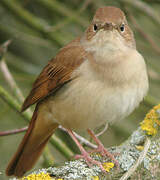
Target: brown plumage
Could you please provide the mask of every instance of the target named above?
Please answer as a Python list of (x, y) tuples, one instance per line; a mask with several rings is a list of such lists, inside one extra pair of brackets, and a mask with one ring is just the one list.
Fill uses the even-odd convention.
[[(23, 176), (24, 173), (31, 169), (41, 154), (48, 140), (59, 124), (69, 129), (70, 135), (74, 136), (70, 129), (85, 129), (94, 128), (105, 123), (116, 121), (118, 119), (122, 119), (129, 115), (139, 104), (143, 99), (148, 89), (148, 80), (145, 63), (143, 58), (136, 49), (134, 38), (133, 34), (127, 23), (124, 13), (119, 8), (111, 7), (104, 7), (97, 10), (92, 22), (87, 29), (82, 37), (76, 39), (61, 49), (54, 59), (52, 59), (42, 71), (34, 83), (31, 91), (25, 101), (22, 107), (22, 111), (26, 110), (30, 105), (37, 103), (33, 116), (28, 129), (17, 151), (10, 162), (5, 172), (9, 176), (13, 175), (19, 177)], [(86, 151), (81, 147), (80, 149), (85, 160), (90, 164), (94, 164), (90, 157), (86, 157)], [(102, 171), (104, 166), (100, 165)], [(75, 141), (79, 147), (81, 146)]]
[[(44, 124), (44, 127), (42, 131), (40, 132), (40, 136), (36, 131), (36, 124), (38, 105), (37, 105), (33, 114), (32, 119), (30, 123), (29, 127), (17, 151), (12, 159), (9, 164), (6, 170), (6, 174), (9, 176), (14, 175), (18, 177), (21, 177), (27, 171), (31, 169), (41, 154), (44, 148), (50, 137), (53, 133), (54, 129), (56, 129), (58, 125), (56, 124), (49, 129), (47, 128), (45, 128), (45, 124), (41, 121), (42, 123), (42, 127)], [(41, 141), (38, 139), (41, 138)]]
[[(28, 96), (24, 102), (21, 110), (22, 112), (28, 108), (31, 105), (40, 101), (45, 98), (51, 94), (53, 95), (54, 91), (55, 92), (66, 83), (72, 79), (71, 76), (72, 72), (84, 61), (85, 55), (86, 53), (80, 43), (79, 44), (80, 38), (77, 38), (77, 39), (73, 41), (60, 50), (60, 51), (56, 56), (54, 59), (50, 60), (48, 64), (42, 71), (34, 83), (31, 91)], [(79, 56), (76, 55), (79, 54)]]

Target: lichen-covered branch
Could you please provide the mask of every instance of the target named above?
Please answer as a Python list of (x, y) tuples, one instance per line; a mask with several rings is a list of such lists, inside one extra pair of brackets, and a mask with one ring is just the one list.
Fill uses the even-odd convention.
[(51, 167), (47, 169), (41, 169), (32, 173), (28, 177), (22, 178), (22, 180), (33, 179), (31, 180), (43, 178), (48, 180), (50, 179), (55, 180), (59, 179), (70, 180), (74, 179), (101, 180), (127, 180), (130, 176), (130, 180), (138, 179), (143, 180), (158, 179), (160, 176), (160, 162), (159, 164), (160, 158), (160, 139), (158, 134), (158, 130), (160, 125), (160, 105), (153, 108), (146, 116), (144, 120), (141, 123), (140, 127), (135, 131), (132, 134), (124, 143), (116, 147), (112, 147), (108, 150), (112, 153), (119, 154), (115, 157), (119, 161), (120, 168), (114, 167), (113, 163), (108, 159), (103, 157), (99, 154), (90, 154), (93, 158), (102, 162), (106, 170), (106, 174), (102, 173), (100, 168), (96, 166), (88, 167), (84, 160), (74, 160), (69, 162), (65, 162), (64, 166), (58, 167)]

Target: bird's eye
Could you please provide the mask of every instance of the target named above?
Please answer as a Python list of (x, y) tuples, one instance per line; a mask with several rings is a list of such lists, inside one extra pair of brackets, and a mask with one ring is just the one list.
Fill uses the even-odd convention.
[(123, 23), (120, 27), (120, 31), (123, 32), (125, 31), (125, 25)]
[(95, 32), (98, 30), (98, 27), (95, 23), (93, 27), (93, 28)]

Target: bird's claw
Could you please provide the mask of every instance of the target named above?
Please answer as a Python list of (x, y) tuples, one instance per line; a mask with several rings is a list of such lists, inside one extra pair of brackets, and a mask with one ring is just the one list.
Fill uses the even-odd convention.
[(75, 158), (76, 159), (84, 159), (88, 166), (91, 167), (92, 165), (96, 165), (100, 167), (103, 173), (107, 173), (101, 162), (97, 161), (90, 157), (89, 153), (86, 152), (80, 155), (76, 155)]

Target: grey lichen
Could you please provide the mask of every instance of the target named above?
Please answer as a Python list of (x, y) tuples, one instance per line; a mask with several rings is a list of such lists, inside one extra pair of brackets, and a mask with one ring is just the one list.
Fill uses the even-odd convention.
[(120, 167), (125, 171), (128, 171), (131, 166), (133, 165), (136, 160), (136, 156), (138, 155), (138, 152), (132, 152), (134, 151), (131, 152), (126, 150), (124, 151), (123, 152), (119, 158)]
[[(42, 172), (47, 173), (49, 173), (52, 178), (56, 179), (60, 178), (66, 180), (94, 180), (95, 177), (99, 177), (100, 180), (111, 180), (120, 179), (120, 178), (124, 173), (129, 171), (139, 158), (143, 149), (144, 143), (147, 137), (143, 131), (140, 128), (134, 132), (133, 133), (129, 139), (124, 142), (124, 143), (117, 147), (113, 147), (108, 150), (112, 153), (116, 153), (120, 154), (115, 158), (119, 161), (120, 168), (115, 167), (110, 170), (110, 172), (105, 174), (101, 172), (101, 169), (97, 166), (88, 167), (84, 160), (76, 160), (68, 162), (65, 162), (64, 166), (58, 167), (51, 167), (47, 169), (42, 169), (34, 172), (32, 173), (38, 174)], [(153, 173), (151, 173), (151, 170), (154, 171), (154, 174), (157, 175), (156, 172), (159, 173), (159, 171), (152, 168), (155, 167), (160, 167), (156, 164), (159, 164), (160, 158), (160, 139), (154, 137), (151, 141), (148, 152), (147, 153), (143, 160), (142, 164), (132, 176), (133, 178), (135, 173), (142, 174), (140, 173), (146, 174), (146, 178), (150, 177), (149, 176), (148, 174), (152, 174), (151, 176), (153, 179)], [(111, 160), (103, 157), (98, 154), (92, 154), (91, 156), (96, 160), (103, 162), (101, 163), (107, 162), (111, 162)], [(140, 146), (142, 148), (137, 148)]]
[(138, 145), (143, 143), (145, 139), (146, 135), (145, 135), (144, 131), (142, 131), (139, 127), (138, 130), (134, 131), (133, 134), (132, 134), (130, 139), (129, 140), (130, 144), (134, 145)]

